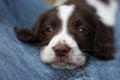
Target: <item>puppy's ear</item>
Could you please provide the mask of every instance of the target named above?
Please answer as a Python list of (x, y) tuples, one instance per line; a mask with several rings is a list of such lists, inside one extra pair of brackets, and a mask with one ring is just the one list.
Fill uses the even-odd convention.
[(32, 30), (24, 29), (19, 29), (16, 27), (14, 28), (16, 35), (16, 36), (20, 41), (28, 43), (35, 43), (39, 42), (39, 40), (35, 34), (34, 34)]
[(43, 14), (41, 15), (40, 15), (37, 21), (31, 30), (27, 29), (19, 29), (16, 27), (14, 28), (16, 35), (17, 38), (21, 41), (27, 43), (40, 43), (40, 28), (42, 24), (41, 25), (42, 19)]
[(109, 27), (107, 27), (104, 23), (99, 20), (98, 20), (97, 24), (98, 23), (97, 25), (95, 38), (94, 45), (94, 50), (98, 52), (95, 54), (98, 58), (103, 59), (109, 59), (113, 58), (114, 48), (114, 39), (113, 35), (114, 37), (113, 33), (113, 29)]

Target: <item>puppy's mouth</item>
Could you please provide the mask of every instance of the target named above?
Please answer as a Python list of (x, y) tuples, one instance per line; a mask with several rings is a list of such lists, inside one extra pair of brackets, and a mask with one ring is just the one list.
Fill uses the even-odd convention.
[(55, 68), (62, 69), (72, 69), (76, 68), (77, 65), (73, 63), (65, 62), (62, 61), (58, 62), (53, 62), (49, 64), (51, 65)]

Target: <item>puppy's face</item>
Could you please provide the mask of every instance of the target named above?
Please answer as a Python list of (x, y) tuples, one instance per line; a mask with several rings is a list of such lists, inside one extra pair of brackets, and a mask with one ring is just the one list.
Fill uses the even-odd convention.
[[(54, 10), (47, 13), (47, 17), (45, 21), (43, 22), (43, 26), (41, 26), (41, 30), (42, 30), (41, 36), (43, 36), (42, 39), (41, 44), (45, 45), (41, 47), (41, 59), (45, 62), (50, 64), (55, 67), (64, 69), (65, 68), (71, 69), (74, 68), (79, 65), (84, 65), (86, 61), (86, 57), (87, 55), (83, 50), (91, 49), (93, 46), (92, 47), (93, 41), (93, 39), (92, 39), (94, 35), (95, 27), (91, 27), (87, 22), (84, 17), (80, 16), (82, 13), (80, 14), (78, 10), (77, 12), (74, 5), (63, 5)], [(46, 16), (45, 14), (43, 17)]]
[[(74, 69), (75, 67), (84, 65), (86, 61), (87, 55), (95, 54), (93, 55), (98, 56), (101, 58), (108, 59), (106, 58), (111, 58), (112, 55), (110, 51), (109, 52), (110, 49), (113, 50), (111, 46), (112, 42), (112, 39), (107, 35), (109, 35), (109, 31), (105, 26), (99, 19), (98, 16), (95, 15), (94, 11), (89, 10), (81, 8), (78, 9), (75, 5), (63, 5), (58, 7), (57, 7), (50, 10), (40, 16), (40, 18), (33, 29), (31, 30), (22, 30), (16, 29), (17, 36), (21, 41), (29, 43), (40, 43), (40, 56), (42, 61), (51, 65), (56, 68), (65, 69)], [(106, 33), (101, 35), (101, 33), (104, 33), (105, 31)], [(103, 39), (106, 37), (108, 39)], [(91, 53), (91, 51), (93, 52), (95, 53)]]

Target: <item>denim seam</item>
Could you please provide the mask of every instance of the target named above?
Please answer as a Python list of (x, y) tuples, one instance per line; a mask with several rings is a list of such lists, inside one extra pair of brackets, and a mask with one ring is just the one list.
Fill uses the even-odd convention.
[(75, 75), (82, 75), (82, 77), (87, 77), (85, 71), (82, 69), (76, 69), (78, 70), (69, 71), (63, 74), (56, 77), (55, 80), (64, 80), (71, 77)]

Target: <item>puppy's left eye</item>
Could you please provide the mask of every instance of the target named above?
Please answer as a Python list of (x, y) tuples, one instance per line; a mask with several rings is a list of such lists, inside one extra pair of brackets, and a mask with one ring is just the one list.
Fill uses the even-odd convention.
[(79, 32), (84, 32), (87, 31), (83, 28), (79, 28)]
[(87, 29), (82, 26), (79, 27), (79, 32), (82, 33), (87, 32)]
[(79, 33), (85, 35), (89, 32), (88, 31), (85, 27), (81, 26), (80, 26), (78, 30)]

